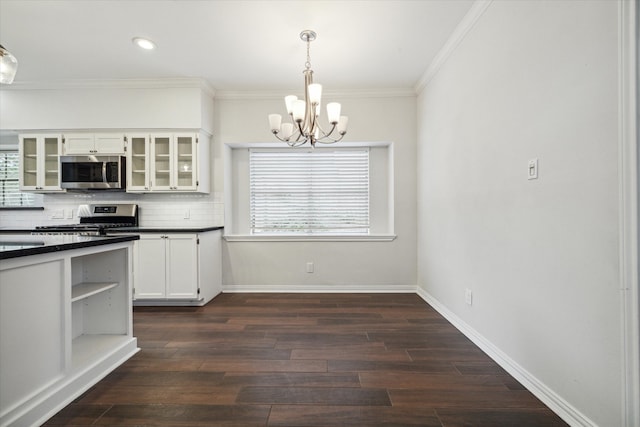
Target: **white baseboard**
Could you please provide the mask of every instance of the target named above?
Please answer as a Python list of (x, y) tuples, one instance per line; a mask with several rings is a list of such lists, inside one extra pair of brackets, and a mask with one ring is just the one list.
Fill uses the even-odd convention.
[(397, 285), (387, 284), (373, 285), (369, 284), (365, 285), (349, 284), (317, 284), (314, 285), (223, 285), (223, 293), (249, 293), (253, 292), (258, 293), (416, 293), (416, 285)]
[(437, 311), (498, 364), (566, 422), (571, 426), (590, 427), (597, 427), (597, 425), (533, 375), (504, 353), (483, 336), (447, 308), (422, 288), (417, 287), (416, 293)]

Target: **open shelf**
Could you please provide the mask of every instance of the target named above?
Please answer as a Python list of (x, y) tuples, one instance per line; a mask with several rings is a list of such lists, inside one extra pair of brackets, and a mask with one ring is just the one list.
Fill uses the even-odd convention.
[(72, 286), (72, 297), (71, 301), (75, 302), (96, 294), (103, 292), (118, 286), (118, 283), (91, 282), (86, 282)]

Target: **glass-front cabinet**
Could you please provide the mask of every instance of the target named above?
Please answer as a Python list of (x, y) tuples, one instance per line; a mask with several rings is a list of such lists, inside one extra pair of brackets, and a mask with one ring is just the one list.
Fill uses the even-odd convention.
[(189, 134), (159, 134), (151, 135), (151, 154), (152, 158), (151, 171), (151, 181), (150, 186), (152, 191), (194, 191), (198, 189), (197, 172), (198, 165), (197, 158), (198, 134), (187, 133)]
[(60, 162), (61, 144), (62, 136), (58, 134), (25, 134), (19, 136), (20, 174), (20, 190), (25, 191), (50, 192), (64, 192), (60, 185)]
[(150, 146), (150, 138), (148, 134), (132, 134), (127, 137), (129, 148), (127, 154), (128, 158), (127, 177), (127, 191), (138, 192), (150, 191), (150, 176), (149, 172)]

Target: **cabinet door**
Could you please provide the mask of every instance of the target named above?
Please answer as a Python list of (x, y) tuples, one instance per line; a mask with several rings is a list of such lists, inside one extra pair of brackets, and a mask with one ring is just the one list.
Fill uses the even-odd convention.
[(152, 157), (151, 166), (151, 181), (150, 185), (152, 190), (163, 191), (170, 191), (172, 186), (171, 181), (171, 169), (172, 135), (168, 134), (157, 134), (151, 136), (151, 153)]
[(193, 191), (197, 189), (196, 181), (197, 173), (197, 164), (196, 160), (197, 148), (197, 139), (195, 134), (176, 134), (174, 137), (174, 148), (173, 152), (174, 156), (172, 160), (173, 174), (173, 189), (185, 191)]
[(20, 160), (19, 169), (20, 189), (24, 191), (33, 191), (37, 190), (39, 185), (38, 178), (39, 174), (38, 173), (41, 168), (38, 155), (41, 149), (39, 149), (39, 138), (35, 135), (20, 135), (19, 156)]
[(65, 191), (60, 187), (60, 166), (59, 157), (61, 148), (61, 135), (54, 135), (35, 134), (31, 135), (20, 135), (19, 152), (20, 163), (19, 166), (19, 183), (21, 191), (54, 192), (61, 192)]
[(166, 241), (167, 245), (167, 298), (174, 299), (194, 299), (198, 298), (198, 259), (197, 236), (193, 234), (174, 234), (168, 236)]
[(68, 134), (64, 135), (63, 144), (63, 151), (65, 155), (95, 154), (95, 145), (94, 134), (84, 133), (79, 133), (77, 134)]
[(165, 289), (166, 275), (165, 239), (163, 235), (157, 234), (142, 234), (139, 240), (135, 241), (134, 246), (134, 299), (143, 299), (164, 298), (166, 295)]
[(59, 135), (44, 135), (42, 138), (42, 164), (41, 185), (43, 190), (48, 191), (58, 191), (62, 190), (60, 183), (60, 159), (59, 161), (60, 145), (61, 139)]
[(125, 149), (124, 134), (95, 134), (94, 143), (94, 149), (96, 153), (100, 154), (125, 155)]
[(149, 152), (150, 148), (149, 136), (144, 134), (134, 134), (126, 136), (129, 142), (129, 148), (127, 152), (127, 191), (132, 192), (143, 192), (149, 190), (149, 162), (150, 156)]

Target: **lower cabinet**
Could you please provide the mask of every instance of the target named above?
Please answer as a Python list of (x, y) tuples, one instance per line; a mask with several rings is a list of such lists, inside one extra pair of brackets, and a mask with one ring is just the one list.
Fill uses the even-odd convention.
[(140, 239), (134, 244), (134, 304), (139, 305), (203, 305), (221, 292), (220, 230), (199, 233), (140, 233)]

